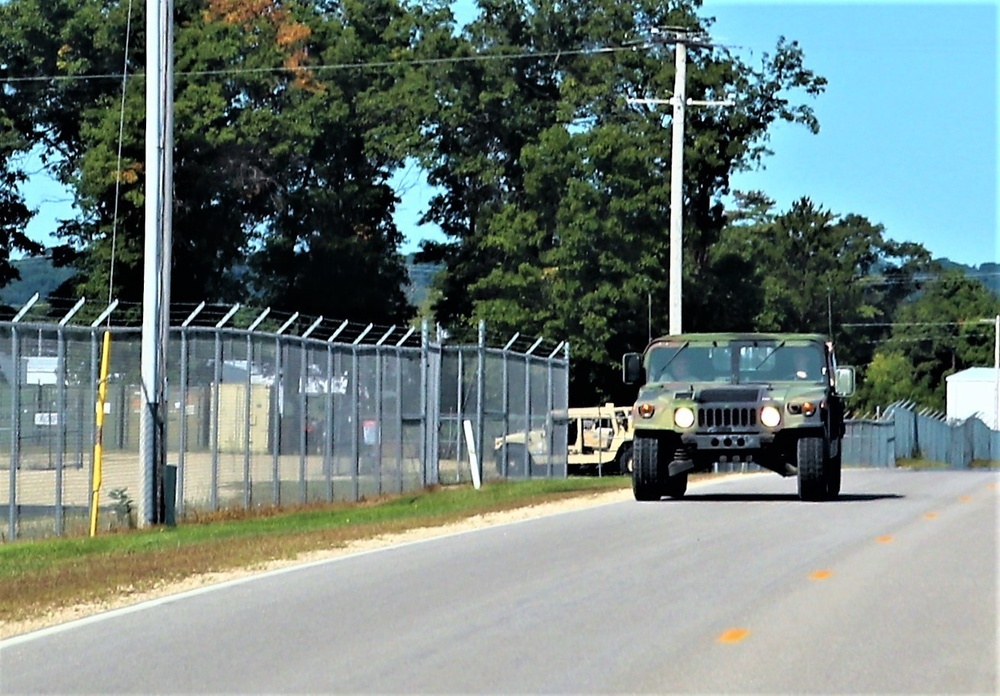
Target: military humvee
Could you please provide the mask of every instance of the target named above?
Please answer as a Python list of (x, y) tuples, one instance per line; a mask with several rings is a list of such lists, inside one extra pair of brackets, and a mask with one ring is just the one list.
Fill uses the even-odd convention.
[(840, 489), (844, 409), (843, 398), (854, 392), (854, 370), (837, 366), (831, 341), (819, 334), (723, 333), (670, 335), (653, 340), (642, 354), (630, 353), (623, 357), (623, 378), (627, 384), (641, 384), (633, 412), (633, 493), (636, 500), (657, 500), (664, 496), (681, 497), (686, 491), (688, 473), (711, 468), (715, 462), (752, 462), (785, 476), (798, 476), (798, 496), (803, 500), (823, 500), (838, 496)]
[[(571, 473), (588, 473), (592, 472), (630, 474), (632, 469), (632, 442), (631, 407), (608, 404), (596, 407), (570, 408), (557, 418), (567, 425), (567, 464)], [(544, 430), (531, 430), (528, 434), (528, 453), (524, 451), (525, 436), (523, 432), (497, 438), (494, 443), (494, 454), (497, 472), (518, 475), (523, 474), (525, 459), (533, 466), (543, 467), (546, 462), (547, 438)]]

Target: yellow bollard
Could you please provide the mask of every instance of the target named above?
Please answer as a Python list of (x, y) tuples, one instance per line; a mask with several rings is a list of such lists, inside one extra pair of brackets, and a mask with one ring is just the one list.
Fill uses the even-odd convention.
[(99, 504), (99, 495), (102, 482), (102, 460), (103, 450), (102, 441), (104, 418), (104, 409), (106, 397), (110, 354), (111, 336), (109, 331), (104, 331), (100, 375), (96, 408), (96, 436), (94, 448), (94, 467), (92, 485), (92, 495), (90, 529), (90, 537), (96, 536)]

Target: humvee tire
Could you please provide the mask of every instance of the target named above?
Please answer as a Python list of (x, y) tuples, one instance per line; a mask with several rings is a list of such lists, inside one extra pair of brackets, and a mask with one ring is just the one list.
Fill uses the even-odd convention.
[(823, 437), (801, 437), (797, 443), (798, 491), (800, 499), (804, 501), (817, 501), (825, 499), (828, 495), (829, 484), (826, 469), (825, 443)]
[(625, 444), (621, 448), (616, 459), (618, 470), (621, 475), (631, 475), (633, 468), (633, 447), (629, 444)]
[(640, 501), (658, 501), (662, 496), (661, 486), (659, 478), (658, 463), (659, 453), (658, 440), (654, 437), (644, 437), (636, 436), (633, 440), (633, 458), (632, 487), (635, 500)]

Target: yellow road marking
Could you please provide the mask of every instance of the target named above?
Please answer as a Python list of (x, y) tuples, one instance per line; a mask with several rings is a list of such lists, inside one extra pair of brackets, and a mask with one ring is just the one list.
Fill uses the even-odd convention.
[(819, 570), (814, 572), (810, 575), (810, 579), (817, 580), (822, 580), (827, 579), (832, 576), (832, 571), (823, 569), (825, 570)]
[(962, 502), (968, 502), (972, 500), (972, 497), (967, 495), (963, 495), (958, 499)]
[(877, 543), (889, 543), (893, 541), (894, 537), (890, 535), (881, 536), (876, 538)]
[(992, 490), (996, 490), (998, 488), (998, 484), (996, 483), (991, 483), (987, 485), (987, 489), (988, 488)]
[(927, 519), (933, 519), (937, 517), (937, 513), (933, 512), (928, 512), (923, 516)]
[(717, 641), (721, 643), (738, 643), (745, 639), (749, 634), (749, 630), (740, 628), (734, 628), (726, 631), (720, 635)]

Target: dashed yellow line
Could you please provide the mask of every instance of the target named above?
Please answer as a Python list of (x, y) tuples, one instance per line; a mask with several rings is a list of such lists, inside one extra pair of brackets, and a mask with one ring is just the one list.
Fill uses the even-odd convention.
[(938, 514), (935, 512), (928, 512), (923, 516), (927, 519), (933, 519), (937, 518)]
[(972, 497), (967, 495), (964, 495), (959, 497), (960, 502), (969, 502), (974, 499)]
[(810, 579), (815, 580), (823, 580), (827, 579), (832, 576), (832, 571), (824, 569), (822, 570), (818, 570), (810, 574)]
[(732, 644), (738, 643), (744, 640), (749, 634), (749, 630), (742, 628), (733, 628), (724, 632), (718, 637), (717, 642), (721, 643)]
[(880, 536), (876, 538), (876, 542), (881, 543), (889, 543), (893, 541), (894, 537), (890, 535), (883, 535), (885, 536)]

